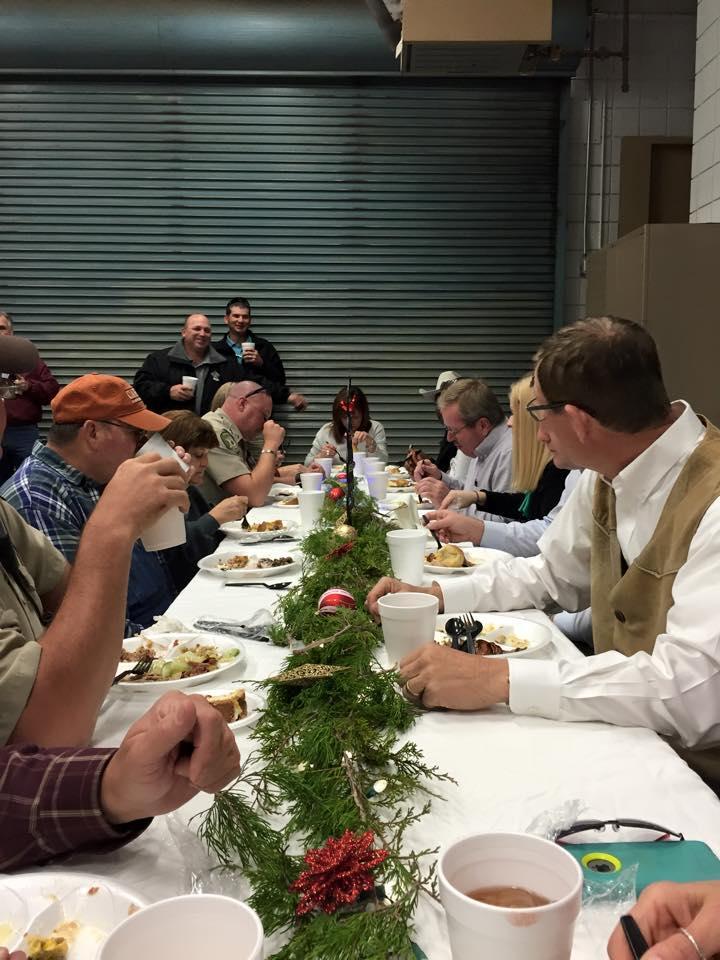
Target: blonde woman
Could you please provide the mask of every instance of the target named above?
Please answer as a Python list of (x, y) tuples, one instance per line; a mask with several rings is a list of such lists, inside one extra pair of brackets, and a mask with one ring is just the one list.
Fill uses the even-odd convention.
[(530, 374), (512, 385), (509, 398), (511, 413), (508, 424), (512, 429), (512, 492), (498, 492), (479, 489), (468, 491), (451, 491), (444, 500), (440, 509), (461, 509), (474, 505), (484, 511), (522, 522), (545, 517), (557, 504), (562, 494), (568, 471), (555, 467), (548, 449), (537, 437), (537, 424), (526, 410), (527, 406), (534, 398)]

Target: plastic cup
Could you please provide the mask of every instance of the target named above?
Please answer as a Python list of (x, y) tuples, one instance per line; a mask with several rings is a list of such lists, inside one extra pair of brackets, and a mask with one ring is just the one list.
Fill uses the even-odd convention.
[(325, 478), (329, 478), (331, 474), (333, 463), (333, 458), (316, 458), (314, 462), (322, 467), (325, 477)]
[(384, 500), (387, 494), (388, 484), (388, 475), (384, 472), (368, 472), (367, 467), (364, 475), (368, 486), (368, 492), (373, 498), (379, 501)]
[(197, 386), (198, 378), (191, 376), (182, 376), (182, 386), (185, 387), (190, 388), (194, 394)]
[(314, 471), (313, 472), (303, 473), (300, 476), (301, 485), (303, 490), (310, 491), (321, 491), (325, 475)]
[(302, 489), (298, 494), (302, 530), (308, 532), (317, 524), (326, 495), (323, 490), (317, 491), (311, 491)]
[(235, 960), (262, 960), (264, 933), (259, 917), (251, 908), (241, 901), (218, 895), (188, 895), (157, 902), (129, 916), (109, 936), (100, 950), (97, 960), (125, 960), (129, 958), (210, 957), (231, 957)]
[[(578, 862), (557, 844), (528, 834), (497, 834), (489, 833), (465, 837), (441, 851), (438, 870), (440, 898), (446, 912), (451, 949), (453, 960), (477, 960), (478, 944), (482, 945), (482, 955), (502, 960), (570, 960), (574, 926), (581, 907), (583, 876)], [(467, 896), (471, 891), (491, 886), (508, 886), (525, 888), (550, 900), (548, 905), (530, 908), (510, 908), (493, 906)]]
[(433, 641), (435, 632), (439, 605), (438, 599), (428, 594), (416, 593), (399, 593), (384, 595), (378, 602), (386, 651), (390, 664), (396, 664), (412, 651)]
[[(177, 546), (186, 542), (186, 532), (184, 515), (178, 508), (171, 508), (163, 514), (152, 524), (143, 531), (141, 535), (142, 544), (147, 551), (158, 551)], [(152, 435), (140, 449), (136, 456), (148, 453), (156, 453), (163, 457), (174, 458), (186, 473), (189, 467), (175, 452), (173, 448), (165, 441), (161, 435), (156, 433)]]
[(387, 537), (393, 574), (399, 579), (407, 583), (415, 585), (422, 585), (427, 535), (425, 529), (402, 529), (388, 532)]

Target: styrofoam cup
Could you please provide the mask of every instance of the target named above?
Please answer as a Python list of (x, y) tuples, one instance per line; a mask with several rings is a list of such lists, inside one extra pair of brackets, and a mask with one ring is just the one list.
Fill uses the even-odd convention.
[[(440, 898), (446, 913), (453, 960), (477, 960), (478, 944), (482, 944), (482, 955), (502, 960), (570, 960), (574, 926), (581, 907), (583, 876), (578, 862), (557, 844), (529, 834), (509, 833), (489, 833), (469, 836), (455, 842), (441, 852), (438, 868)], [(525, 888), (550, 900), (548, 905), (531, 908), (514, 908), (498, 907), (472, 899), (467, 894), (481, 887), (510, 886)]]
[(323, 490), (317, 491), (312, 491), (303, 489), (297, 493), (299, 504), (302, 530), (308, 532), (315, 526), (319, 519), (321, 511), (326, 495)]
[(242, 342), (241, 346), (243, 355), (247, 354), (248, 351), (255, 349), (255, 345), (253, 341), (247, 340)]
[[(141, 535), (142, 544), (147, 551), (159, 551), (186, 543), (186, 531), (184, 514), (177, 508), (172, 507), (160, 516), (157, 520), (143, 531)], [(186, 473), (190, 466), (184, 462), (160, 434), (154, 433), (138, 451), (136, 457), (148, 453), (156, 453), (163, 457), (174, 458)]]
[(366, 454), (361, 451), (356, 451), (353, 453), (354, 471), (357, 476), (363, 476), (366, 462)]
[(198, 377), (188, 376), (182, 376), (182, 387), (190, 388), (194, 394), (195, 392), (198, 380)]
[(300, 474), (300, 478), (302, 489), (309, 491), (321, 491), (324, 478), (324, 473), (314, 471)]
[(407, 583), (415, 585), (422, 585), (427, 534), (424, 529), (407, 529), (395, 530), (388, 532), (387, 537), (393, 574), (399, 579)]
[(325, 477), (329, 478), (331, 474), (333, 463), (333, 458), (317, 458), (313, 461), (317, 464), (322, 467)]
[(231, 957), (235, 960), (261, 960), (263, 953), (264, 934), (261, 922), (256, 913), (244, 902), (225, 896), (204, 894), (182, 896), (157, 902), (134, 913), (113, 930), (100, 950), (97, 960), (126, 960), (130, 958), (171, 957)]
[(396, 664), (412, 651), (433, 641), (436, 627), (439, 603), (436, 597), (423, 593), (406, 593), (386, 594), (378, 600), (378, 605), (387, 655), (390, 664)]
[(370, 464), (369, 468), (371, 472), (381, 472), (385, 471), (387, 463), (375, 457), (371, 458), (366, 458), (366, 463)]
[(388, 484), (388, 476), (384, 471), (380, 472), (369, 472), (366, 462), (366, 467), (364, 475), (367, 483), (369, 494), (375, 499), (379, 501), (384, 500), (387, 494)]

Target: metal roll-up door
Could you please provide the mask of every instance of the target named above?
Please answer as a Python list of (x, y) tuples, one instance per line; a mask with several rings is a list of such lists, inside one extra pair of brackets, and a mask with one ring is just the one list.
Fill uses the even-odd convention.
[(559, 85), (540, 81), (435, 81), (400, 77), (378, 80), (264, 80), (221, 82), (32, 81), (0, 83), (0, 302), (16, 315), (16, 331), (34, 338), (47, 362), (63, 382), (91, 369), (131, 377), (147, 352), (173, 342), (188, 311), (207, 312), (218, 335), (224, 330), (223, 307), (229, 296), (243, 295), (252, 300), (255, 330), (273, 341), (284, 360), (290, 385), (308, 396), (311, 408), (304, 414), (278, 412), (288, 425), (292, 460), (305, 454), (317, 428), (329, 419), (331, 399), (348, 374), (368, 392), (373, 417), (385, 423), (392, 454), (397, 457), (412, 442), (434, 450), (440, 431), (431, 405), (417, 394), (445, 368), (485, 377), (504, 397), (511, 380), (528, 369), (533, 350), (552, 329)]

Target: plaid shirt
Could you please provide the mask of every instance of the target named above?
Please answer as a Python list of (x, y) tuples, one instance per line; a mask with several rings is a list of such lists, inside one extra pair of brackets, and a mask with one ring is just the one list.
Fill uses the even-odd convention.
[(100, 783), (105, 767), (115, 751), (106, 749), (41, 749), (34, 746), (0, 747), (0, 871), (14, 870), (49, 860), (60, 855), (75, 852), (95, 852), (112, 850), (136, 838), (149, 825), (150, 820), (138, 821), (125, 827), (116, 827), (107, 822), (100, 807)]
[[(34, 445), (32, 453), (0, 490), (0, 494), (30, 525), (43, 532), (70, 563), (74, 561), (83, 529), (102, 493), (102, 487), (65, 461), (61, 456), (38, 441)], [(134, 545), (128, 588), (125, 636), (131, 636), (153, 623), (153, 616), (165, 612), (177, 593), (164, 560), (159, 554), (146, 551), (139, 542)]]

